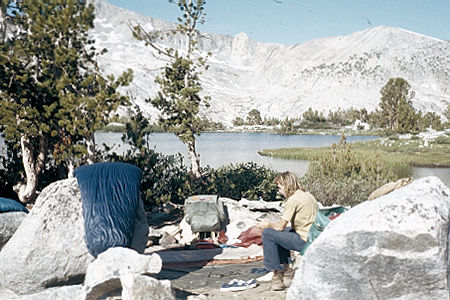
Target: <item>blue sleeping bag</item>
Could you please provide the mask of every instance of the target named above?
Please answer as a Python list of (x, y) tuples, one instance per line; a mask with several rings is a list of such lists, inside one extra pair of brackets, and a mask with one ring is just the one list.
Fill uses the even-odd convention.
[(28, 213), (29, 212), (27, 208), (23, 206), (20, 202), (18, 202), (12, 199), (0, 197), (0, 213), (3, 212), (11, 212), (15, 211), (24, 212)]
[(141, 174), (141, 170), (137, 167), (130, 164), (114, 162), (116, 163), (101, 163), (82, 166), (75, 170), (75, 176), (77, 179), (82, 199), (82, 205), (84, 221), (85, 237), (86, 244), (89, 251), (94, 257), (112, 247), (129, 247), (132, 241), (134, 226), (139, 200), (139, 193)]

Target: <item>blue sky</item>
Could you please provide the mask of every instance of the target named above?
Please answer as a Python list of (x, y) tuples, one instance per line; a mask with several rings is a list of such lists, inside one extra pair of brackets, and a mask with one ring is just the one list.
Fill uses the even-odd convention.
[[(398, 27), (437, 38), (450, 41), (450, 0), (206, 0), (206, 22), (198, 28), (209, 33), (221, 33), (233, 35), (244, 32), (254, 39), (261, 42), (271, 42), (291, 45), (308, 41), (316, 38), (345, 35), (372, 27), (381, 25)], [(166, 0), (107, 0), (112, 4), (132, 10), (153, 17), (169, 21), (175, 22), (180, 12), (175, 4), (171, 4)]]

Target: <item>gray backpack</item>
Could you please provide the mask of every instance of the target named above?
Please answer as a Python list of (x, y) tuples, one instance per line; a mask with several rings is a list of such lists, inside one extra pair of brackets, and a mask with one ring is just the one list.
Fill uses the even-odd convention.
[(219, 232), (226, 221), (226, 216), (223, 203), (219, 199), (218, 195), (198, 195), (189, 197), (185, 202), (184, 210), (187, 223), (191, 226), (192, 232), (196, 233), (199, 232)]

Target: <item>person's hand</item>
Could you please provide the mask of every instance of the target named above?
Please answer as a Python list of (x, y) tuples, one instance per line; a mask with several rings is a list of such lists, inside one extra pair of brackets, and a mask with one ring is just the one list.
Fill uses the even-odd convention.
[(265, 229), (270, 227), (270, 223), (267, 220), (263, 220), (256, 224), (257, 227), (261, 229)]

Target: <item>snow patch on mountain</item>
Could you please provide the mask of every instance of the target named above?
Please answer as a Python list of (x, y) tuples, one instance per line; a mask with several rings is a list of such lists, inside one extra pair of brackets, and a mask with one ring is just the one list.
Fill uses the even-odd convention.
[[(229, 124), (238, 116), (245, 118), (251, 109), (257, 108), (264, 117), (291, 118), (298, 117), (310, 107), (326, 113), (330, 110), (353, 108), (365, 108), (370, 111), (377, 108), (380, 98), (380, 90), (391, 77), (402, 77), (410, 83), (417, 96), (413, 99), (414, 107), (424, 112), (431, 111), (442, 113), (450, 103), (450, 43), (399, 28), (379, 26), (344, 36), (317, 39), (292, 46), (270, 43), (260, 43), (241, 33), (233, 37), (228, 35), (203, 33), (198, 45), (202, 54), (211, 52), (212, 56), (208, 59), (209, 69), (202, 74), (203, 94), (211, 96), (210, 107), (202, 109), (202, 114), (213, 120)], [(133, 38), (130, 29), (133, 24), (140, 24), (147, 30), (171, 30), (174, 24), (139, 14), (111, 5), (105, 0), (96, 0), (95, 28), (91, 33), (99, 49), (105, 48), (109, 51), (98, 60), (104, 73), (117, 75), (128, 68), (133, 68), (135, 77), (133, 83), (122, 90), (154, 120), (159, 112), (144, 100), (154, 96), (159, 89), (153, 81), (167, 61), (144, 43)], [(167, 37), (161, 41), (161, 46), (184, 50), (186, 41), (181, 35)]]

